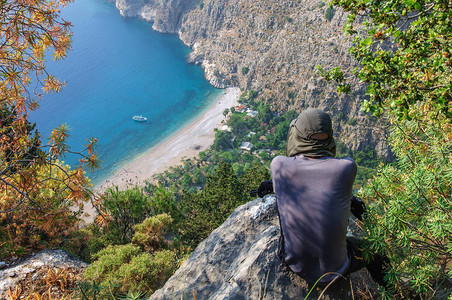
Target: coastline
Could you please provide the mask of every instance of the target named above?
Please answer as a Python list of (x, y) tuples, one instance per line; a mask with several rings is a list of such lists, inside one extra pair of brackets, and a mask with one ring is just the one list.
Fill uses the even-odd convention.
[(101, 192), (109, 187), (118, 186), (120, 190), (129, 187), (127, 186), (141, 185), (154, 175), (162, 172), (173, 166), (180, 165), (183, 158), (192, 158), (197, 156), (199, 152), (208, 149), (214, 141), (215, 135), (214, 129), (221, 127), (221, 122), (224, 118), (223, 113), (225, 109), (237, 105), (240, 94), (239, 88), (227, 88), (215, 102), (205, 111), (198, 117), (160, 143), (156, 145), (124, 165), (110, 177), (94, 187), (96, 192)]

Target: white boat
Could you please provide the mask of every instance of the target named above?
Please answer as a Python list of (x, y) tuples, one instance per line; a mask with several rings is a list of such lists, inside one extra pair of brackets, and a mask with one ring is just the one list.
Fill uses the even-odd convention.
[(141, 115), (140, 116), (136, 115), (134, 117), (133, 115), (133, 120), (140, 122), (144, 122), (147, 121), (147, 118)]

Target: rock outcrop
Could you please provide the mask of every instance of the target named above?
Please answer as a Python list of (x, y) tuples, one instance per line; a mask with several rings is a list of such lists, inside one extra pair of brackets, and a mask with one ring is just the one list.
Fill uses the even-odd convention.
[(196, 6), (201, 2), (198, 0), (116, 0), (116, 5), (122, 16), (131, 17), (139, 17), (149, 22), (153, 22), (153, 29), (165, 33), (177, 33), (181, 26), (184, 18), (189, 12), (196, 8)]
[[(82, 272), (87, 266), (89, 265), (73, 257), (66, 252), (61, 250), (44, 250), (19, 264), (0, 271), (0, 299), (9, 299), (8, 292), (9, 287), (14, 292), (17, 286), (22, 291), (28, 291), (33, 290), (33, 285), (46, 285), (42, 282), (46, 282), (43, 277), (47, 277), (49, 269), (53, 273), (56, 279), (59, 279), (57, 275), (63, 273), (57, 273), (61, 270), (66, 270), (65, 283), (66, 285), (70, 280), (68, 275), (74, 276)], [(59, 291), (52, 290), (52, 295)], [(46, 287), (44, 286), (37, 286), (38, 289)]]
[(347, 95), (338, 95), (334, 86), (325, 82), (315, 67), (320, 64), (327, 69), (339, 66), (349, 73), (357, 65), (347, 52), (353, 41), (344, 34), (342, 29), (346, 19), (346, 12), (332, 9), (324, 0), (288, 0), (280, 1), (258, 0), (253, 1), (243, 0), (116, 0), (116, 5), (123, 16), (137, 16), (153, 22), (153, 29), (163, 32), (178, 33), (182, 41), (193, 49), (187, 61), (203, 66), (207, 80), (216, 87), (238, 86), (244, 90), (259, 90), (259, 100), (269, 103), (277, 110), (282, 111), (293, 108), (299, 111), (308, 107), (316, 107), (329, 112), (333, 117), (336, 132), (340, 140), (353, 150), (363, 150), (370, 146), (383, 156), (390, 156), (386, 141), (386, 131), (384, 125), (370, 118), (360, 111), (360, 105), (365, 97), (365, 86), (355, 83), (354, 93)]
[[(275, 196), (267, 196), (263, 199), (259, 198), (237, 208), (226, 221), (195, 249), (193, 253), (181, 267), (167, 282), (162, 289), (157, 290), (149, 299), (180, 299), (182, 294), (184, 299), (258, 299), (304, 299), (309, 291), (308, 285), (300, 278), (289, 271), (280, 261), (277, 255), (280, 231)], [(375, 293), (375, 285), (364, 270), (351, 275), (350, 281), (345, 280), (326, 289), (323, 299), (352, 299), (352, 290), (354, 296), (364, 293), (371, 294)], [(308, 299), (317, 299), (322, 293), (323, 289), (314, 288)]]

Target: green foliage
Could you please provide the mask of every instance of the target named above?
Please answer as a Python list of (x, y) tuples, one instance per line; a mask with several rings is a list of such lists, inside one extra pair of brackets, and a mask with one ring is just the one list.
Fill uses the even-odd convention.
[(115, 244), (123, 244), (130, 241), (134, 233), (133, 226), (143, 221), (147, 217), (151, 215), (151, 198), (146, 194), (142, 188), (136, 187), (123, 191), (119, 190), (117, 186), (106, 190), (101, 203), (101, 210), (107, 217), (109, 221), (108, 225), (108, 233), (116, 240)]
[(165, 246), (166, 242), (163, 235), (165, 234), (164, 228), (168, 226), (173, 221), (171, 217), (166, 214), (161, 214), (156, 216), (147, 218), (141, 223), (134, 226), (135, 233), (132, 239), (132, 242), (139, 245), (143, 247), (146, 252), (152, 252)]
[(144, 300), (147, 298), (143, 298), (141, 297), (145, 294), (140, 291), (134, 292), (130, 291), (122, 297), (119, 299), (124, 300)]
[[(247, 170), (245, 174), (239, 178), (240, 183), (242, 184), (245, 191), (246, 192), (250, 192), (248, 191), (254, 190), (258, 187), (262, 181), (269, 180), (271, 179), (270, 173), (268, 169), (264, 166), (260, 164), (254, 164), (251, 168)], [(257, 198), (254, 195), (253, 197), (249, 196), (253, 199)]]
[(107, 285), (102, 285), (98, 282), (94, 281), (88, 281), (84, 280), (79, 282), (78, 283), (74, 291), (74, 298), (84, 300), (102, 300), (104, 299), (109, 300), (113, 300), (117, 299), (117, 295), (114, 291), (118, 286), (112, 283), (108, 283)]
[(229, 108), (226, 108), (223, 112), (224, 117), (226, 117), (229, 113), (230, 109), (229, 111)]
[[(452, 246), (449, 238), (452, 232), (451, 213), (452, 186), (451, 181), (452, 172), (451, 167), (452, 135), (451, 130), (452, 104), (451, 57), (452, 41), (450, 33), (452, 14), (450, 2), (440, 0), (428, 2), (413, 0), (408, 1), (396, 0), (381, 1), (365, 0), (336, 0), (332, 2), (349, 12), (348, 22), (344, 30), (355, 36), (354, 45), (350, 50), (360, 65), (354, 72), (360, 81), (368, 84), (367, 93), (369, 97), (363, 104), (363, 109), (376, 115), (385, 114), (392, 124), (390, 144), (397, 158), (396, 163), (383, 167), (378, 174), (362, 192), (362, 197), (372, 204), (365, 224), (366, 238), (371, 249), (386, 253), (392, 262), (388, 278), (395, 286), (398, 297), (407, 297), (407, 290), (424, 299), (440, 295), (449, 296), (452, 290), (451, 275)], [(347, 92), (351, 90), (343, 72), (337, 68), (323, 73), (327, 79), (337, 81), (341, 90)], [(355, 28), (354, 23), (357, 16), (365, 16), (365, 22)]]
[(152, 217), (148, 218), (141, 223), (134, 226), (135, 232), (133, 239), (133, 243), (122, 245), (110, 245), (100, 251), (93, 256), (96, 260), (85, 270), (84, 277), (89, 281), (93, 281), (98, 283), (100, 288), (105, 288), (114, 284), (112, 294), (117, 294), (120, 292), (131, 292), (135, 294), (142, 292), (151, 293), (161, 286), (173, 273), (178, 268), (178, 256), (175, 249), (171, 250), (163, 249), (163, 247), (170, 248), (168, 243), (163, 236), (172, 220), (166, 213)]
[(90, 263), (92, 255), (99, 251), (110, 243), (107, 235), (103, 235), (101, 230), (98, 225), (93, 223), (85, 227), (71, 233), (60, 247), (61, 248), (85, 262)]
[(181, 237), (183, 241), (190, 245), (195, 246), (212, 232), (216, 228), (223, 223), (230, 214), (237, 206), (246, 202), (247, 198), (242, 185), (238, 180), (234, 173), (230, 164), (222, 161), (218, 166), (216, 174), (207, 178), (207, 182), (203, 190), (196, 194), (185, 194), (183, 200), (186, 206), (186, 214), (180, 228)]
[(232, 135), (228, 132), (224, 131), (216, 130), (214, 144), (212, 145), (212, 149), (219, 151), (227, 150), (233, 148), (232, 137)]
[(422, 120), (400, 122), (391, 135), (391, 143), (398, 158), (397, 163), (384, 167), (373, 181), (363, 191), (362, 197), (373, 203), (365, 224), (368, 240), (374, 249), (388, 253), (392, 266), (390, 276), (398, 284), (399, 292), (403, 292), (402, 278), (409, 279), (409, 285), (418, 295), (431, 296), (441, 290), (452, 291), (451, 275), (452, 245), (450, 238), (452, 231), (452, 145), (451, 124), (443, 118), (428, 122), (425, 115)]
[(246, 75), (249, 71), (249, 67), (245, 66), (246, 67), (243, 67), (241, 71), (242, 73), (242, 75)]
[(251, 90), (247, 92), (243, 92), (240, 96), (239, 101), (241, 103), (248, 103), (252, 105), (254, 104), (254, 101), (258, 95), (258, 92), (254, 90)]
[[(452, 12), (449, 1), (437, 0), (429, 2), (415, 0), (411, 1), (394, 0), (388, 1), (354, 0), (334, 0), (333, 4), (340, 6), (349, 12), (347, 24), (345, 28), (349, 34), (355, 35), (354, 45), (350, 50), (352, 54), (360, 64), (355, 73), (361, 81), (368, 83), (367, 93), (370, 98), (364, 102), (363, 109), (369, 112), (379, 114), (385, 110), (393, 110), (399, 119), (411, 119), (410, 110), (418, 102), (430, 102), (438, 112), (450, 119), (452, 115), (451, 106), (451, 91), (452, 41), (449, 30), (452, 26)], [(343, 73), (336, 69), (327, 78), (339, 82), (341, 87), (347, 86)], [(364, 23), (364, 34), (354, 27), (354, 21), (358, 15), (367, 17)]]
[(261, 122), (269, 123), (272, 117), (272, 113), (270, 109), (270, 106), (262, 102), (260, 102), (257, 108), (258, 114), (259, 119), (263, 121)]
[(94, 255), (95, 261), (85, 270), (84, 275), (86, 279), (91, 280), (95, 280), (108, 281), (108, 279), (114, 278), (114, 274), (122, 265), (130, 262), (132, 258), (137, 256), (142, 253), (141, 249), (138, 245), (130, 244), (124, 245), (116, 245), (114, 246), (110, 245), (100, 251)]
[(297, 95), (297, 93), (293, 91), (289, 91), (287, 95), (289, 99), (294, 99)]
[(147, 185), (144, 190), (151, 198), (150, 205), (151, 215), (168, 214), (176, 223), (180, 221), (183, 216), (182, 212), (183, 208), (183, 204), (178, 200), (176, 196), (173, 188), (167, 188), (160, 186), (155, 186), (148, 184)]
[(144, 291), (151, 293), (165, 282), (169, 278), (176, 268), (177, 264), (176, 254), (169, 250), (163, 250), (152, 253), (143, 252), (138, 246), (131, 244), (121, 245), (109, 246), (95, 255), (96, 261), (86, 268), (84, 275), (87, 280), (95, 280), (100, 282), (101, 286), (108, 286), (111, 282), (116, 284), (115, 293), (129, 291), (135, 292), (140, 291)]
[[(101, 212), (97, 219), (97, 223), (90, 224), (71, 233), (60, 247), (64, 249), (86, 262), (91, 262), (94, 254), (109, 245), (125, 244), (131, 242), (138, 227), (140, 232), (152, 234), (158, 236), (157, 231), (166, 227), (165, 232), (170, 231), (174, 231), (177, 224), (183, 217), (183, 207), (181, 202), (177, 199), (172, 187), (167, 188), (160, 186), (154, 186), (148, 183), (144, 189), (134, 187), (126, 191), (119, 191), (116, 187), (109, 190), (99, 202), (99, 208)], [(161, 226), (151, 223), (156, 222), (164, 225)], [(144, 220), (146, 222), (141, 225), (136, 225)], [(159, 216), (163, 213), (166, 217)], [(140, 239), (145, 239), (142, 234)], [(158, 219), (153, 220), (153, 216)]]

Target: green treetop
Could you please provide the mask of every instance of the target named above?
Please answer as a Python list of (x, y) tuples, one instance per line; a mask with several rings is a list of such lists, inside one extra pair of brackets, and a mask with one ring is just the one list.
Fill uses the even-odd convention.
[[(389, 1), (371, 0), (334, 0), (333, 4), (337, 5), (349, 12), (348, 21), (344, 30), (355, 37), (354, 46), (349, 50), (359, 63), (359, 67), (354, 71), (362, 82), (368, 83), (367, 93), (370, 98), (364, 102), (363, 107), (366, 111), (378, 114), (387, 109), (394, 111), (398, 118), (406, 118), (411, 119), (416, 113), (416, 103), (430, 103), (435, 107), (435, 111), (450, 119), (452, 115), (451, 107), (452, 103), (451, 90), (452, 43), (451, 39), (452, 17), (452, 6), (449, 0), (424, 1), (408, 0), (393, 0)], [(343, 73), (339, 69), (335, 69), (327, 75), (327, 79), (333, 79), (339, 82), (341, 90), (346, 91), (351, 89), (346, 81)], [(355, 24), (357, 20), (362, 21)]]

